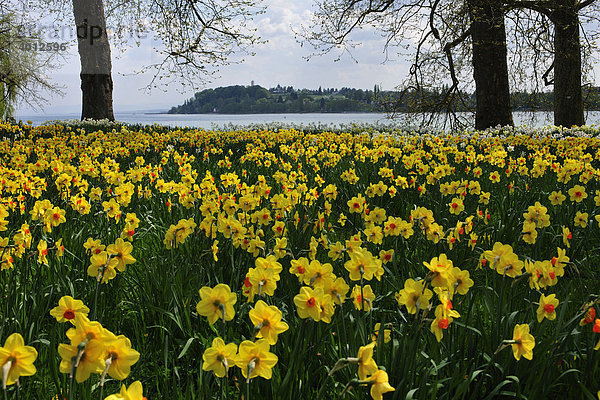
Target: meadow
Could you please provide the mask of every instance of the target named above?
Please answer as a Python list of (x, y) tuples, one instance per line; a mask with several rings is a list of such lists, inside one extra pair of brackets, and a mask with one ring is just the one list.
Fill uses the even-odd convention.
[(600, 139), (596, 128), (509, 129), (431, 133), (396, 131), (313, 132), (288, 129), (220, 132), (155, 126), (20, 126), (0, 123), (0, 365), (4, 399), (97, 399), (118, 400), (165, 399), (514, 399), (597, 399), (600, 394), (600, 319), (595, 317), (599, 306), (600, 218)]

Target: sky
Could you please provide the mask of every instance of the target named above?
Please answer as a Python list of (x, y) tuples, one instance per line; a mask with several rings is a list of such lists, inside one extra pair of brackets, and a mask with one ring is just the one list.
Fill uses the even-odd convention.
[[(339, 52), (311, 58), (308, 62), (305, 58), (315, 50), (298, 44), (293, 31), (310, 20), (312, 0), (265, 0), (266, 12), (255, 19), (260, 35), (267, 43), (253, 48), (256, 56), (246, 56), (242, 63), (221, 67), (213, 80), (198, 89), (232, 85), (250, 85), (252, 81), (256, 84), (268, 88), (278, 85), (314, 89), (320, 86), (331, 88), (349, 87), (367, 89), (372, 89), (376, 84), (385, 89), (391, 89), (400, 84), (408, 72), (408, 64), (401, 59), (387, 61), (383, 49), (385, 40), (373, 31), (361, 33), (361, 44), (352, 51), (352, 57), (345, 53), (337, 62)], [(152, 73), (135, 74), (145, 66), (157, 61), (158, 57), (153, 48), (160, 44), (149, 35), (141, 40), (141, 45), (136, 48), (131, 38), (131, 46), (124, 51), (112, 48), (113, 99), (115, 112), (125, 112), (135, 110), (166, 110), (193, 96), (193, 90), (182, 93), (180, 85), (170, 85), (167, 89), (147, 91), (145, 88), (152, 78)], [(80, 65), (75, 38), (63, 33), (64, 41), (70, 43), (69, 49), (61, 53), (63, 57), (60, 67), (50, 71), (49, 80), (62, 88), (64, 96), (45, 96), (50, 102), (41, 109), (33, 109), (25, 105), (19, 105), (16, 115), (79, 113), (81, 108)], [(45, 41), (51, 41), (47, 33)]]
[[(322, 56), (305, 59), (315, 50), (297, 42), (294, 31), (310, 22), (312, 0), (263, 0), (267, 11), (255, 18), (258, 35), (267, 40), (266, 44), (254, 47), (255, 56), (246, 56), (242, 63), (221, 67), (212, 81), (198, 87), (197, 90), (232, 85), (249, 85), (253, 82), (267, 88), (278, 85), (314, 89), (320, 87), (335, 88), (348, 87), (370, 89), (377, 85), (386, 90), (393, 89), (406, 79), (410, 65), (405, 56), (392, 49), (388, 54), (384, 53), (385, 39), (372, 29), (360, 30), (357, 37), (360, 44), (352, 52), (352, 56), (335, 52)], [(114, 85), (113, 96), (115, 113), (148, 110), (167, 110), (193, 96), (194, 90), (181, 91), (181, 86), (172, 84), (166, 88), (149, 90), (145, 89), (152, 78), (152, 73), (138, 73), (145, 66), (157, 62), (158, 57), (154, 49), (160, 45), (150, 34), (140, 39), (140, 46), (135, 46), (135, 38), (128, 39), (124, 50), (112, 46), (112, 73)], [(49, 23), (39, 26), (45, 33), (45, 41), (50, 42), (57, 39), (50, 39), (50, 32), (55, 28), (62, 29), (61, 40), (69, 44), (68, 49), (61, 54), (60, 66), (48, 72), (49, 81), (60, 87), (65, 96), (40, 94), (49, 101), (41, 108), (35, 108), (22, 104), (17, 107), (17, 116), (81, 113), (80, 67), (76, 37), (68, 34), (70, 27), (67, 21), (63, 23)], [(596, 77), (600, 76), (600, 66), (595, 65)]]

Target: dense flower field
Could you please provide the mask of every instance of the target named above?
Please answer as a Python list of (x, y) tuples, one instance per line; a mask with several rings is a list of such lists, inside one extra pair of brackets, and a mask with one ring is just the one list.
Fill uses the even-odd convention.
[(599, 301), (600, 221), (600, 142), (594, 129), (570, 130), (459, 132), (452, 134), (300, 132), (295, 130), (219, 132), (151, 127), (86, 130), (55, 125), (35, 128), (3, 125), (0, 146), (0, 295), (0, 362), (4, 398), (51, 399), (220, 399), (226, 398), (323, 399), (530, 398), (596, 398), (600, 383), (600, 319), (596, 318)]

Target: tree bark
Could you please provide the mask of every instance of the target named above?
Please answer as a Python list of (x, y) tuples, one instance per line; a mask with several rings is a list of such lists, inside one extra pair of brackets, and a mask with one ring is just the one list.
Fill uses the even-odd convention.
[(514, 125), (510, 100), (510, 93), (507, 60), (506, 35), (504, 21), (504, 10), (501, 0), (469, 0), (473, 54), (473, 61), (476, 101), (476, 120), (475, 125), (476, 129), (484, 129), (499, 125), (503, 126)]
[(104, 13), (103, 0), (73, 0), (73, 10), (75, 22), (77, 28), (78, 48), (81, 64), (82, 113), (81, 118), (104, 119), (114, 120), (112, 92), (113, 88), (111, 73), (111, 58)]
[(551, 19), (555, 26), (554, 39), (555, 54), (554, 59), (554, 124), (558, 126), (570, 127), (574, 125), (580, 126), (585, 124), (583, 99), (581, 87), (582, 77), (582, 65), (578, 13), (575, 2), (571, 0), (558, 0), (559, 5), (552, 14)]

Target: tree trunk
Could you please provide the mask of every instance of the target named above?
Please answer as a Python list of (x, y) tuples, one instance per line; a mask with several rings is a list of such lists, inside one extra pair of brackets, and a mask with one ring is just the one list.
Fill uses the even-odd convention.
[(514, 126), (510, 101), (510, 92), (508, 76), (506, 37), (503, 6), (501, 0), (469, 0), (469, 7), (471, 22), (471, 32), (473, 51), (473, 59), (474, 77), (476, 88), (476, 129), (484, 129), (498, 125), (505, 126)]
[(75, 22), (77, 28), (78, 48), (81, 64), (82, 114), (81, 118), (102, 119), (107, 119), (114, 121), (112, 98), (113, 84), (111, 74), (111, 60), (110, 49), (107, 35), (103, 4), (103, 0), (73, 0), (73, 10)]
[(551, 19), (555, 26), (554, 41), (555, 52), (554, 63), (554, 124), (558, 126), (570, 127), (574, 125), (580, 126), (585, 124), (583, 100), (581, 87), (582, 75), (582, 66), (578, 14), (575, 2), (562, 0), (553, 14)]

